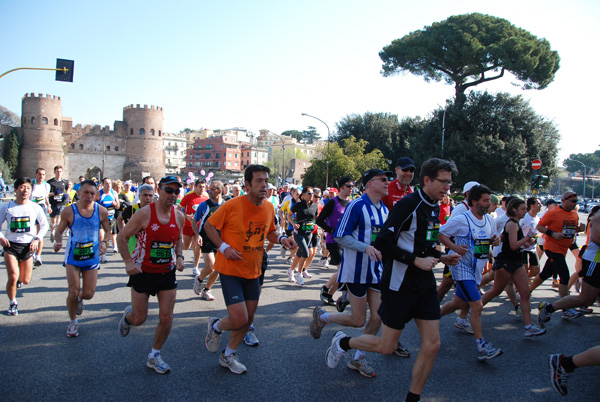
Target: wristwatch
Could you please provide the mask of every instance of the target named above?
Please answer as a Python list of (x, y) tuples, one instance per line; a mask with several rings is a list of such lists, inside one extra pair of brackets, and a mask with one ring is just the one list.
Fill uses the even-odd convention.
[(185, 261), (184, 255), (180, 255), (182, 254), (176, 256), (176, 258), (177, 258), (181, 257), (183, 261), (184, 259)]

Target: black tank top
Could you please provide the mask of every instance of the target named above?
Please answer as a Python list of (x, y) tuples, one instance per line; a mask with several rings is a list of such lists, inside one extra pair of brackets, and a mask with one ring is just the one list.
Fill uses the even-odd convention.
[(509, 261), (522, 261), (522, 252), (521, 248), (517, 249), (516, 251), (511, 249), (510, 244), (508, 231), (507, 233), (506, 229), (506, 225), (510, 222), (515, 222), (518, 228), (517, 237), (517, 242), (524, 238), (523, 232), (519, 224), (519, 222), (512, 218), (510, 218), (505, 225), (504, 230), (502, 236), (502, 248), (500, 253), (497, 258), (498, 260)]

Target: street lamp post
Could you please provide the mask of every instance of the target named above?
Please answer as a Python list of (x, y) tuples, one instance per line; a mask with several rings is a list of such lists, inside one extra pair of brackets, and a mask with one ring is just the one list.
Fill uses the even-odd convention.
[(565, 160), (569, 160), (575, 162), (576, 162), (582, 165), (584, 169), (583, 182), (583, 194), (582, 196), (585, 200), (585, 185), (587, 168), (585, 164), (579, 161), (568, 158)]
[(330, 130), (328, 125), (322, 120), (314, 116), (304, 113), (301, 115), (313, 118), (321, 122), (326, 126), (328, 131), (327, 142), (327, 147), (326, 168), (326, 184), (325, 189), (329, 188), (328, 187), (329, 166), (329, 154), (330, 134)]

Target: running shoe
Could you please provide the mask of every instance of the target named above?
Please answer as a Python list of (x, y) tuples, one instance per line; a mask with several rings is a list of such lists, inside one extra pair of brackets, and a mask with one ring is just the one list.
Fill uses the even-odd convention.
[(489, 360), (498, 356), (502, 354), (503, 353), (501, 349), (492, 347), (490, 343), (486, 343), (482, 349), (482, 350), (477, 352), (477, 358), (481, 361), (485, 360)]
[(208, 329), (205, 341), (205, 345), (208, 351), (213, 354), (217, 352), (219, 348), (219, 342), (221, 334), (214, 329), (213, 326), (215, 322), (219, 321), (219, 319), (215, 317), (210, 317), (208, 324)]
[(343, 312), (348, 305), (349, 304), (348, 293), (347, 291), (343, 291), (341, 296), (337, 299), (336, 304), (336, 308), (338, 312)]
[(558, 279), (554, 279), (552, 282), (552, 287), (554, 288), (558, 288), (559, 286), (559, 281)]
[(237, 374), (243, 374), (247, 372), (246, 367), (240, 362), (235, 354), (226, 357), (222, 352), (219, 359), (219, 364), (223, 367), (228, 368), (232, 373)]
[(105, 254), (101, 254), (100, 257), (100, 262), (103, 263), (107, 263), (108, 261), (108, 260)]
[(215, 298), (212, 294), (210, 289), (203, 288), (201, 292), (201, 298), (207, 301), (214, 301), (215, 299)]
[(22, 288), (22, 283), (21, 281), (17, 281), (17, 285), (15, 286), (19, 289), (20, 288)]
[(562, 319), (568, 320), (572, 320), (581, 317), (582, 314), (579, 312), (573, 309), (566, 309), (568, 310), (564, 310), (562, 315)]
[(525, 328), (524, 338), (525, 337), (529, 337), (538, 336), (542, 335), (546, 333), (546, 329), (541, 328), (533, 324), (528, 328)]
[(311, 336), (315, 339), (319, 339), (321, 335), (322, 330), (326, 324), (320, 319), (321, 315), (326, 313), (321, 307), (315, 307), (313, 311), (313, 319), (310, 325), (310, 332)]
[(117, 246), (113, 246), (113, 253), (115, 254), (119, 253), (118, 247)]
[(54, 242), (54, 237), (53, 230), (51, 230), (50, 237), (50, 242)]
[(520, 305), (516, 305), (518, 306), (515, 306), (515, 314), (517, 317), (521, 317), (522, 315), (522, 313)]
[(254, 332), (254, 328), (250, 328), (247, 333), (244, 339), (244, 343), (249, 346), (259, 346), (259, 341), (257, 337)]
[(307, 270), (304, 270), (302, 273), (302, 277), (305, 278), (312, 278), (312, 275), (310, 274), (309, 273)]
[(461, 317), (457, 317), (454, 326), (459, 329), (464, 331), (470, 334), (474, 334), (471, 326), (469, 320), (460, 318)]
[(320, 296), (320, 300), (325, 304), (329, 304), (329, 301), (331, 297), (329, 294), (329, 291), (325, 284), (321, 289)]
[(289, 267), (287, 271), (288, 277), (288, 281), (291, 282), (295, 282), (296, 280), (295, 281), (294, 271), (290, 268)]
[(551, 319), (551, 315), (547, 310), (548, 303), (543, 301), (539, 304), (538, 308), (538, 312), (537, 321), (540, 327), (544, 329), (544, 324), (550, 320)]
[(10, 303), (8, 311), (8, 315), (11, 316), (15, 316), (19, 314), (18, 311), (18, 304), (16, 303)]
[(128, 313), (132, 311), (132, 307), (128, 306), (124, 311), (118, 325), (118, 330), (120, 334), (122, 337), (126, 337), (128, 334), (130, 330), (131, 325), (126, 322), (125, 318)]
[(327, 258), (323, 257), (319, 260), (319, 265), (320, 263), (321, 267), (324, 267), (325, 263), (327, 260)]
[(352, 359), (348, 362), (347, 367), (353, 370), (357, 371), (362, 375), (370, 378), (375, 377), (376, 374), (374, 369), (368, 363), (363, 357), (359, 359)]
[(193, 288), (194, 292), (198, 295), (201, 295), (202, 291), (202, 285), (203, 281), (201, 280), (200, 279), (198, 274), (196, 274), (194, 279)]
[(69, 323), (66, 333), (66, 336), (69, 337), (76, 337), (79, 335), (78, 330), (78, 324), (74, 323)]
[(291, 265), (293, 261), (292, 257), (289, 257), (286, 259), (286, 263), (289, 265)]
[(325, 269), (329, 269), (329, 264), (328, 259), (326, 259), (323, 265), (324, 270)]
[(394, 351), (394, 355), (395, 354), (401, 357), (409, 358), (410, 356), (410, 351), (406, 348), (399, 342), (398, 343), (397, 347)]
[(567, 384), (570, 373), (565, 370), (560, 364), (560, 361), (566, 356), (557, 354), (549, 355), (549, 363), (551, 379), (551, 383), (556, 392), (565, 397), (568, 393), (567, 388)]
[(81, 315), (83, 313), (84, 309), (84, 304), (82, 299), (78, 299), (78, 304), (76, 313), (77, 315)]
[(302, 274), (300, 272), (294, 271), (296, 282), (299, 285), (303, 285), (305, 284), (303, 278)]
[(590, 308), (585, 306), (582, 306), (578, 308), (577, 311), (583, 314), (591, 314), (593, 313), (593, 309)]
[(339, 341), (348, 335), (341, 331), (337, 331), (333, 337), (331, 342), (331, 346), (327, 349), (326, 354), (326, 363), (328, 367), (333, 368), (337, 367), (339, 361), (345, 353), (343, 349), (340, 348)]
[(199, 271), (198, 267), (193, 267), (193, 274), (195, 277), (199, 275), (200, 275), (200, 271)]
[(160, 352), (153, 357), (148, 357), (147, 362), (146, 364), (148, 368), (154, 369), (157, 373), (161, 374), (165, 374), (169, 372), (170, 371), (170, 367), (162, 358)]
[(34, 267), (41, 267), (43, 264), (41, 258), (41, 256), (37, 255), (35, 255), (34, 258)]

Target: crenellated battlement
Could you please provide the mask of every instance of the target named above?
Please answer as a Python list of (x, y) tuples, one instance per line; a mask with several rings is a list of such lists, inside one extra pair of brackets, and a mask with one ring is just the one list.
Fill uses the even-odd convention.
[(140, 104), (138, 104), (134, 106), (134, 104), (133, 104), (126, 106), (122, 109), (124, 110), (135, 109), (146, 109), (162, 111), (164, 109), (163, 108), (158, 106), (152, 105), (151, 104), (149, 108), (147, 104), (142, 105), (144, 106), (142, 108)]
[(112, 131), (109, 125), (102, 127), (99, 125), (86, 125), (78, 124), (69, 128), (68, 131), (73, 133), (86, 135), (90, 134), (91, 135), (97, 134), (98, 135), (111, 135)]
[(27, 98), (47, 99), (50, 99), (59, 101), (61, 100), (60, 96), (51, 95), (47, 94), (38, 93), (36, 97), (36, 94), (32, 92), (33, 93), (28, 93), (21, 99), (24, 100)]

